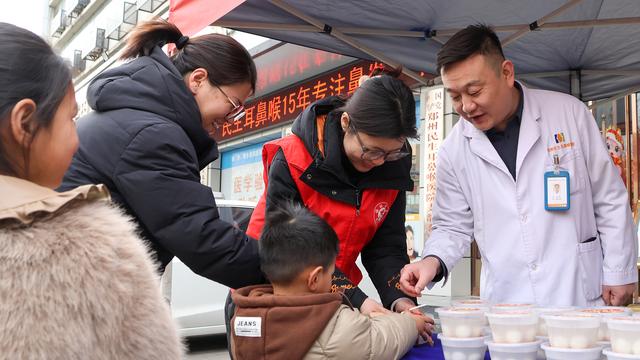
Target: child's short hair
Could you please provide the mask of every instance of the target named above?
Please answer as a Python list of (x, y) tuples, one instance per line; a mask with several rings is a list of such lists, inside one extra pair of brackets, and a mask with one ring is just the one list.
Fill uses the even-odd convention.
[(334, 262), (338, 252), (338, 238), (335, 232), (324, 220), (300, 205), (286, 202), (282, 202), (277, 209), (268, 213), (265, 224), (259, 243), (259, 251), (262, 271), (272, 283), (283, 284), (289, 284), (305, 269), (311, 266), (322, 266), (327, 268)]

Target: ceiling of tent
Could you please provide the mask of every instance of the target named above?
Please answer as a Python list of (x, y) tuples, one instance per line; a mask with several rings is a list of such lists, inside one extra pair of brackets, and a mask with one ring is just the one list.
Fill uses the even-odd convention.
[(216, 21), (215, 24), (283, 41), (361, 58), (376, 59), (395, 65), (402, 64), (414, 78), (420, 72), (435, 73), (436, 52), (455, 31), (477, 22), (494, 26), (504, 44), (505, 55), (515, 63), (517, 75), (530, 86), (570, 93), (573, 78), (573, 94), (586, 101), (605, 98), (633, 90), (640, 90), (640, 0), (440, 0), (403, 1), (388, 0), (347, 1), (343, 0), (247, 0)]

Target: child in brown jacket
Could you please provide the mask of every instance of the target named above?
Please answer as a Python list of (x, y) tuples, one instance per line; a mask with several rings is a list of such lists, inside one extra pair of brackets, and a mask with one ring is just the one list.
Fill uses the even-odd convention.
[(231, 325), (232, 337), (231, 346), (235, 360), (255, 359), (396, 359), (404, 355), (416, 342), (419, 331), (423, 333), (428, 326), (423, 317), (410, 314), (391, 314), (373, 317), (363, 315), (356, 309), (342, 304), (342, 293), (331, 293), (331, 280), (338, 251), (338, 239), (331, 227), (313, 213), (297, 205), (284, 204), (279, 210), (270, 213), (260, 240), (260, 256), (262, 269), (273, 284), (247, 287), (240, 289), (233, 294), (233, 300), (237, 307)]

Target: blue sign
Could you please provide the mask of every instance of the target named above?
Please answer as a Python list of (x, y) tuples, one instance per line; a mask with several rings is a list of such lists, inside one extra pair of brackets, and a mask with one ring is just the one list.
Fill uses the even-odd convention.
[(221, 166), (222, 170), (228, 169), (239, 166), (253, 163), (262, 161), (262, 150), (263, 142), (258, 144), (252, 145), (222, 153)]

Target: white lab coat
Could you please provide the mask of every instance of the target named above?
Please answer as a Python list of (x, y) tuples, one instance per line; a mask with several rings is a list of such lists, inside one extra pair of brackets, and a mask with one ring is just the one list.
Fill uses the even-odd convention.
[[(609, 156), (595, 121), (585, 105), (572, 96), (554, 92), (528, 89), (523, 86), (524, 104), (519, 137), (515, 181), (486, 135), (462, 118), (440, 147), (437, 169), (437, 189), (433, 212), (433, 228), (422, 255), (437, 255), (450, 271), (469, 248), (472, 239), (477, 242), (482, 258), (480, 297), (492, 302), (532, 302), (542, 305), (572, 305), (581, 306), (601, 304), (602, 285), (620, 285), (637, 282), (636, 264), (638, 252), (633, 221), (625, 187)], [(561, 169), (570, 171), (570, 210), (562, 212), (546, 212), (544, 204), (544, 172), (553, 170), (553, 153), (559, 154)]]

